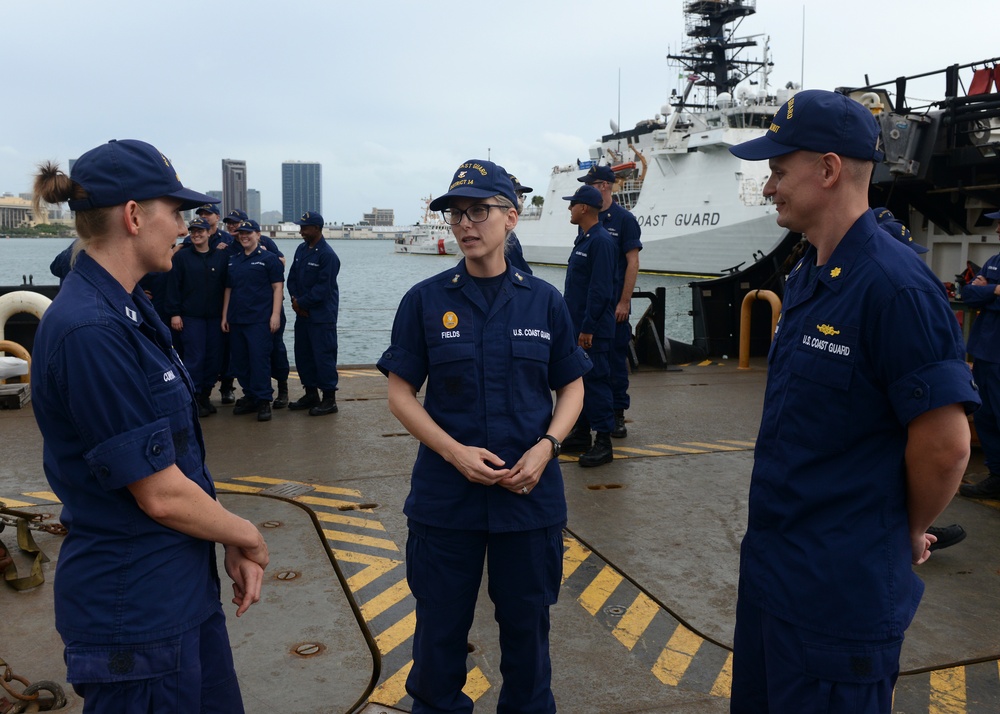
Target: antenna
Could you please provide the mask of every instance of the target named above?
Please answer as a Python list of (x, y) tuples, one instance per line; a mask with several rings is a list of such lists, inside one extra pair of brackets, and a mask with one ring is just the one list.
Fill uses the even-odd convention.
[(800, 83), (800, 88), (805, 88), (804, 79), (804, 68), (805, 46), (805, 7), (803, 4), (802, 11), (802, 33), (801, 44), (802, 42), (801, 54)]

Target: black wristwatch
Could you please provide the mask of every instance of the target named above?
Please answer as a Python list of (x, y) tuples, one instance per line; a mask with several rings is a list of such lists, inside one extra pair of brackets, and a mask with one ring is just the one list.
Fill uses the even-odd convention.
[(536, 443), (542, 440), (547, 440), (551, 442), (552, 446), (552, 458), (556, 458), (560, 455), (562, 446), (560, 441), (551, 435), (545, 434), (537, 439)]

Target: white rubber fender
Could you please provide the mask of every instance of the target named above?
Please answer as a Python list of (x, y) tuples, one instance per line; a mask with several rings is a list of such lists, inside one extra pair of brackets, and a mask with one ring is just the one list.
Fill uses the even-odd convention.
[(41, 319), (45, 311), (51, 303), (50, 299), (39, 293), (31, 291), (14, 291), (0, 296), (0, 341), (5, 338), (4, 332), (6, 323), (11, 316), (18, 313), (27, 313), (32, 314)]

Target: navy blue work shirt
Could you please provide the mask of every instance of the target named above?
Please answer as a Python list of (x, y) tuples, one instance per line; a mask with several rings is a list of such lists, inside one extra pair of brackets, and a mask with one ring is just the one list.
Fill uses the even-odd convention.
[(609, 208), (599, 214), (600, 221), (611, 237), (616, 247), (616, 255), (617, 261), (614, 275), (615, 297), (616, 304), (620, 300), (625, 278), (627, 263), (626, 254), (633, 250), (642, 250), (641, 235), (641, 229), (634, 215), (617, 203), (613, 202)]
[[(590, 369), (589, 357), (576, 345), (577, 339), (564, 302), (556, 288), (509, 265), (494, 304), (488, 304), (462, 260), (457, 266), (413, 286), (402, 299), (394, 321), (391, 345), (376, 364), (384, 374), (394, 373), (419, 390), (426, 380), (424, 407), (435, 422), (461, 444), (489, 449), (511, 467), (546, 433), (553, 411), (552, 392), (576, 380)], [(566, 502), (558, 460), (549, 461), (539, 481), (528, 496), (509, 492), (505, 488), (472, 483), (431, 449), (421, 443), (412, 472), (410, 489), (403, 511), (412, 520), (430, 526), (496, 532), (523, 531), (566, 523)]]
[(1000, 299), (995, 293), (996, 286), (1000, 281), (1000, 253), (988, 259), (979, 273), (986, 278), (988, 284), (983, 286), (966, 285), (961, 288), (962, 300), (972, 306), (980, 308), (980, 312), (973, 322), (970, 332), (967, 350), (974, 359), (1000, 364)]
[(205, 461), (205, 451), (190, 377), (171, 345), (170, 334), (139, 287), (130, 294), (94, 260), (83, 252), (38, 326), (32, 357), (32, 387), (35, 417), (44, 440), (43, 461), (47, 481), (63, 505), (60, 519), (68, 531), (60, 551), (55, 580), (55, 620), (62, 638), (100, 644), (139, 643), (172, 636), (199, 625), (220, 605), (213, 544), (159, 524), (141, 511), (127, 486), (174, 464), (212, 498), (216, 491)]
[(518, 238), (515, 232), (511, 231), (507, 237), (505, 249), (505, 256), (508, 262), (514, 267), (528, 274), (533, 274), (531, 269), (524, 257), (522, 247)]
[(564, 294), (577, 335), (581, 333), (590, 334), (599, 339), (613, 338), (615, 333), (615, 317), (614, 310), (618, 296), (614, 294), (614, 274), (617, 258), (615, 246), (609, 234), (598, 221), (589, 231), (578, 233), (567, 264)]
[(924, 586), (912, 569), (906, 494), (905, 449), (909, 422), (929, 410), (958, 402), (974, 409), (980, 402), (964, 353), (960, 331), (941, 282), (911, 250), (878, 228), (873, 212), (867, 211), (858, 219), (810, 283), (809, 264), (815, 265), (816, 251), (811, 246), (787, 279), (783, 309), (769, 356), (768, 379), (750, 489), (748, 528), (741, 547), (741, 593), (761, 608), (794, 625), (846, 639), (885, 639), (902, 637), (917, 608)]
[(223, 251), (210, 248), (204, 253), (199, 252), (193, 247), (176, 251), (172, 259), (173, 267), (167, 274), (165, 313), (170, 316), (183, 316), (197, 318), (221, 318), (229, 255)]
[(226, 287), (231, 288), (227, 319), (229, 323), (240, 324), (266, 323), (270, 321), (273, 309), (273, 283), (284, 283), (284, 267), (274, 253), (258, 246), (250, 255), (246, 255), (242, 249), (237, 253), (230, 253), (227, 268)]
[[(279, 258), (285, 257), (274, 240), (268, 236), (261, 234), (259, 236), (259, 245), (263, 247), (266, 251), (275, 255)], [(239, 254), (243, 252), (243, 248), (238, 239), (234, 236), (232, 241), (227, 248), (232, 254)]]
[(310, 312), (306, 319), (314, 323), (336, 323), (339, 309), (339, 290), (337, 280), (340, 268), (340, 259), (326, 240), (321, 237), (312, 249), (304, 240), (296, 249), (292, 264), (289, 270), (287, 285), (290, 297), (295, 299), (299, 307)]

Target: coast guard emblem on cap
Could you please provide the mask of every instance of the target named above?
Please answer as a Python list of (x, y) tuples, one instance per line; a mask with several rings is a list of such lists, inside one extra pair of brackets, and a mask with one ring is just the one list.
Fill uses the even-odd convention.
[(834, 267), (830, 272), (830, 277), (833, 278), (838, 278), (842, 271), (840, 267)]
[(464, 171), (460, 171), (457, 175), (457, 178), (465, 178), (467, 172), (463, 170)]
[(310, 214), (311, 213), (307, 212), (303, 214), (300, 220), (307, 220), (310, 218)]
[(456, 314), (451, 311), (447, 311), (443, 316), (442, 321), (445, 328), (449, 330), (455, 328), (458, 324), (458, 318)]
[(137, 316), (137, 312), (127, 306), (124, 307), (126, 316), (134, 322), (138, 322)]
[(831, 326), (826, 324), (817, 325), (817, 330), (821, 333), (828, 336), (837, 335), (841, 334), (840, 331)]

